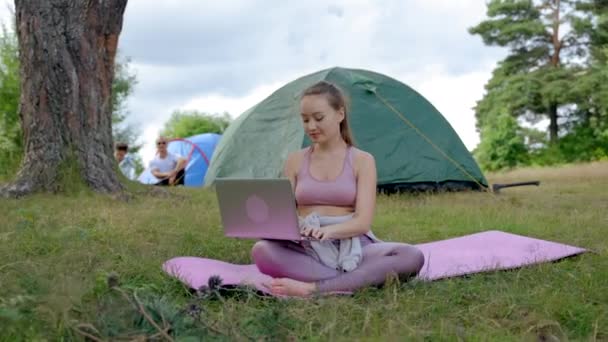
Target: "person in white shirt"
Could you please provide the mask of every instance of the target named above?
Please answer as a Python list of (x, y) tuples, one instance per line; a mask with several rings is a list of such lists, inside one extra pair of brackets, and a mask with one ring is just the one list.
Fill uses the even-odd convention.
[(168, 153), (167, 148), (168, 140), (164, 137), (159, 137), (156, 142), (157, 148), (157, 153), (155, 158), (150, 163), (150, 167), (151, 173), (160, 181), (154, 185), (184, 185), (186, 159), (176, 154)]
[(119, 167), (124, 176), (131, 180), (135, 180), (136, 176), (136, 167), (135, 162), (130, 154), (128, 154), (128, 144), (124, 143), (117, 143), (115, 147), (115, 157), (118, 163), (119, 163)]

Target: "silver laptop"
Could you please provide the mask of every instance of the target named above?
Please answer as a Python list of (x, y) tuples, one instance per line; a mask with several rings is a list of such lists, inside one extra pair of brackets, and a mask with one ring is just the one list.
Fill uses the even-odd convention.
[(306, 240), (311, 239), (300, 234), (298, 222), (296, 202), (290, 182), (287, 178), (271, 179), (251, 179), (217, 178), (215, 183), (221, 218), (226, 236), (241, 238), (287, 240)]

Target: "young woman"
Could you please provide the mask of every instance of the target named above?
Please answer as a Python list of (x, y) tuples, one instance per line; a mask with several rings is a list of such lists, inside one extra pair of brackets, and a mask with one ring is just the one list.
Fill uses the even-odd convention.
[(348, 116), (345, 96), (335, 85), (322, 81), (305, 90), (300, 101), (301, 118), (306, 133), (312, 141), (312, 146), (288, 155), (283, 174), (291, 180), (296, 198), (303, 235), (318, 238), (319, 242), (299, 242), (268, 240), (257, 241), (252, 250), (252, 256), (260, 271), (275, 278), (269, 286), (272, 292), (281, 295), (306, 297), (316, 293), (352, 291), (365, 286), (382, 284), (389, 274), (409, 276), (417, 274), (424, 264), (424, 255), (413, 246), (401, 243), (382, 242), (375, 238), (370, 229), (375, 209), (376, 193), (376, 165), (372, 155), (354, 147), (348, 123)]

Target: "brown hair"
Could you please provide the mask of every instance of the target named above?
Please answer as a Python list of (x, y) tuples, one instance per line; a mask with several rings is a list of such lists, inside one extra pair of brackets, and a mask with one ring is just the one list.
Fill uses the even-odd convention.
[(300, 98), (311, 95), (325, 95), (331, 107), (336, 111), (343, 109), (344, 113), (344, 117), (340, 124), (340, 133), (343, 140), (350, 146), (354, 146), (354, 141), (348, 122), (348, 100), (345, 94), (338, 86), (326, 81), (320, 81), (304, 90)]
[(116, 142), (115, 149), (117, 151), (128, 151), (128, 144), (123, 142), (118, 142), (117, 144)]

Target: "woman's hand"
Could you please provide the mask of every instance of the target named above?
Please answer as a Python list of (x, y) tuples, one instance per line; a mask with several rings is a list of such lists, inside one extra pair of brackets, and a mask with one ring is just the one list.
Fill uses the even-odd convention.
[(323, 241), (330, 240), (334, 239), (332, 235), (332, 233), (331, 229), (324, 228), (310, 227), (306, 226), (302, 231), (302, 235), (308, 237), (312, 237), (319, 240)]

